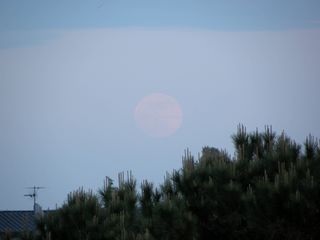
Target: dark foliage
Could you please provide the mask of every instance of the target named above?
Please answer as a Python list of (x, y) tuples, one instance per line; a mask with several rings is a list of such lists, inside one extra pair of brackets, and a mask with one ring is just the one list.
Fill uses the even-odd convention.
[(304, 150), (284, 133), (277, 135), (273, 132), (271, 127), (266, 127), (264, 133), (255, 132), (247, 133), (245, 128), (240, 125), (236, 134), (232, 136), (237, 155), (233, 159), (225, 152), (214, 148), (204, 147), (201, 154), (197, 160), (187, 150), (182, 161), (182, 168), (167, 175), (164, 182), (159, 188), (155, 188), (152, 183), (145, 181), (141, 184), (141, 190), (138, 194), (136, 187), (136, 182), (128, 172), (126, 180), (123, 173), (119, 174), (119, 186), (114, 188), (112, 179), (107, 178), (104, 186), (97, 195), (80, 190), (70, 194), (65, 204), (55, 212), (42, 219), (39, 224), (40, 239), (155, 239), (164, 240), (227, 239), (291, 240), (320, 239), (320, 146), (317, 140), (309, 136), (304, 144)]

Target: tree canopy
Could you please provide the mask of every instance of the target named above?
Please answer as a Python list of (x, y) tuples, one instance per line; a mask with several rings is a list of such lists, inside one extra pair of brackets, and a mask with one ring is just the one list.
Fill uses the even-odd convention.
[(232, 239), (262, 239), (280, 240), (320, 239), (320, 141), (309, 135), (303, 145), (298, 144), (283, 132), (278, 135), (268, 125), (262, 133), (255, 131), (248, 133), (243, 125), (239, 125), (237, 131), (232, 137), (237, 156), (232, 157), (225, 151), (210, 147), (204, 147), (197, 160), (187, 149), (184, 155), (181, 169), (168, 173), (163, 183), (156, 188), (152, 182), (143, 181), (138, 192), (136, 182), (131, 173), (119, 173), (118, 186), (114, 186), (114, 181), (108, 178), (98, 193), (87, 192), (81, 189), (69, 194), (65, 203), (55, 211), (46, 215), (38, 223), (38, 239), (95, 239), (144, 240), (157, 239), (161, 240)]

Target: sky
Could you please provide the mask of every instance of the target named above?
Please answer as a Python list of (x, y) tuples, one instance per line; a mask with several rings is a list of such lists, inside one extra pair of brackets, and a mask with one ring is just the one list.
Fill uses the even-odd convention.
[[(81, 187), (95, 191), (102, 187), (106, 175), (116, 181), (118, 172), (131, 170), (139, 184), (145, 178), (157, 184), (161, 183), (166, 172), (181, 168), (181, 156), (188, 147), (194, 155), (198, 155), (204, 145), (227, 150), (233, 157), (234, 151), (231, 136), (236, 130), (239, 123), (244, 124), (249, 132), (257, 128), (262, 132), (265, 125), (272, 125), (277, 134), (284, 131), (301, 144), (309, 133), (320, 138), (320, 94), (320, 2), (316, 0), (268, 0), (220, 0), (153, 0), (42, 1), (1, 0), (0, 5), (0, 210), (32, 209), (32, 200), (22, 196), (31, 192), (25, 187), (42, 186), (46, 188), (39, 191), (38, 202), (44, 209), (60, 206), (66, 199), (68, 193)], [(141, 99), (153, 93), (169, 95), (179, 104), (182, 114), (181, 126), (172, 134), (164, 137), (150, 136), (138, 126), (134, 116), (136, 108)]]

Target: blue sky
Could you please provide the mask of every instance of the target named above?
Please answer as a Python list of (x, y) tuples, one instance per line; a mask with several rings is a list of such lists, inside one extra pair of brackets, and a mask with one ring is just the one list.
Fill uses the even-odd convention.
[[(44, 208), (53, 208), (65, 200), (67, 193), (81, 186), (95, 190), (102, 186), (104, 177), (109, 176), (115, 179), (120, 171), (132, 170), (139, 182), (145, 178), (157, 183), (161, 182), (166, 171), (179, 168), (184, 149), (189, 148), (196, 155), (206, 145), (227, 149), (233, 156), (233, 148), (230, 136), (235, 132), (238, 123), (244, 123), (251, 132), (257, 127), (261, 130), (270, 123), (277, 132), (284, 130), (301, 144), (309, 132), (319, 137), (320, 110), (318, 106), (320, 83), (320, 3), (316, 1), (172, 1), (10, 1), (0, 1), (0, 188), (1, 192), (0, 209), (31, 209), (32, 201), (23, 197), (26, 192), (25, 187), (40, 185), (48, 187), (40, 193), (39, 202)], [(182, 125), (176, 133), (166, 138), (152, 138), (138, 128), (134, 120), (134, 108), (142, 98), (154, 92), (160, 92), (174, 97), (182, 107), (183, 115)]]
[(240, 0), (221, 1), (199, 0), (201, 1), (189, 0), (177, 0), (171, 1), (167, 0), (157, 1), (144, 0), (128, 1), (124, 0), (70, 1), (64, 1), (60, 0), (56, 1), (19, 1), (15, 0), (5, 1), (0, 2), (1, 10), (0, 25), (2, 30), (28, 30), (54, 28), (69, 28), (116, 27), (141, 26), (146, 27), (192, 27), (219, 30), (248, 30), (285, 29), (306, 27), (311, 28), (315, 26), (315, 21), (319, 20), (319, 13), (320, 5), (319, 1), (314, 0), (300, 1), (302, 0), (280, 1), (273, 0), (267, 1)]
[(113, 27), (177, 28), (209, 29), (219, 31), (251, 31), (272, 30), (276, 31), (294, 29), (311, 29), (320, 27), (320, 18), (319, 13), (320, 5), (319, 1), (313, 0), (303, 1), (299, 0), (285, 1), (256, 1), (250, 0), (212, 1), (208, 0), (196, 1), (192, 0), (158, 1), (138, 0), (134, 1), (120, 0), (122, 1), (110, 0), (82, 1), (71, 0), (67, 1), (21, 1), (15, 0), (9, 1), (5, 0), (0, 2), (0, 31), (3, 35), (0, 41), (0, 47), (24, 46), (32, 44), (38, 44), (49, 39), (54, 38), (57, 34), (49, 30), (83, 29)]

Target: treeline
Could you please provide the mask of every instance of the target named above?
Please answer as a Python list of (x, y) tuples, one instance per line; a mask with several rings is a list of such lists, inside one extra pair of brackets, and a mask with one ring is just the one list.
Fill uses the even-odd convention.
[(320, 143), (310, 135), (302, 146), (293, 141), (284, 133), (278, 135), (268, 126), (262, 134), (257, 131), (247, 133), (245, 128), (241, 124), (236, 133), (232, 137), (236, 151), (236, 156), (232, 158), (224, 151), (208, 147), (204, 147), (200, 155), (196, 160), (187, 150), (182, 160), (182, 168), (167, 175), (163, 183), (159, 187), (155, 187), (151, 182), (144, 181), (138, 191), (136, 181), (129, 172), (126, 177), (123, 173), (119, 174), (118, 187), (114, 186), (113, 180), (107, 178), (103, 186), (98, 193), (87, 192), (81, 189), (69, 194), (65, 203), (57, 210), (44, 216), (38, 223), (38, 239), (54, 239), (97, 240), (101, 239), (138, 240), (172, 240), (221, 239), (225, 240), (240, 239), (278, 240), (320, 239)]

